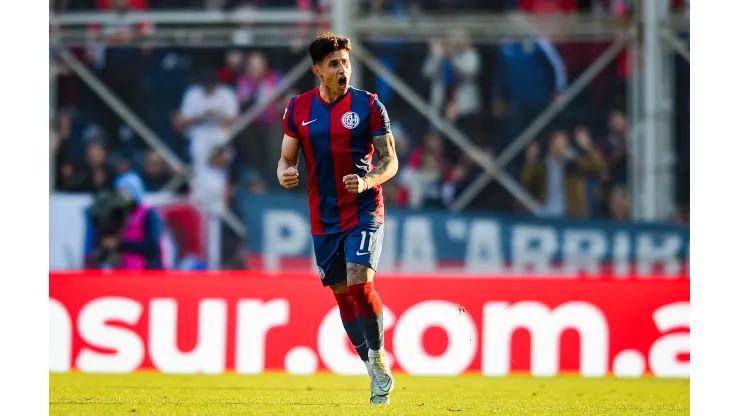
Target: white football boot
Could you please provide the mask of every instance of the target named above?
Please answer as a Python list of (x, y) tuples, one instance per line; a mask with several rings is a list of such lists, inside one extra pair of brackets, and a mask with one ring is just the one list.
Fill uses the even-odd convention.
[(371, 380), (370, 383), (371, 395), (370, 400), (370, 404), (390, 404), (390, 398), (388, 395), (380, 396), (376, 395), (373, 391), (373, 387), (374, 381), (373, 374), (371, 370), (371, 366), (369, 361), (363, 361), (367, 368), (368, 374)]
[(386, 353), (383, 347), (379, 350), (369, 349), (368, 355), (369, 359), (369, 365), (371, 374), (372, 388), (372, 394), (379, 396), (386, 396), (394, 390), (394, 380), (391, 374), (391, 370), (387, 363)]

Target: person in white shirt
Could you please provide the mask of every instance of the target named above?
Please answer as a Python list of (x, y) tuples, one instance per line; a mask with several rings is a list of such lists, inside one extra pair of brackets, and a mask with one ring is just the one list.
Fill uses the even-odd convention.
[(190, 140), (190, 151), (192, 160), (193, 174), (190, 184), (190, 195), (192, 200), (208, 213), (210, 218), (208, 228), (209, 240), (208, 259), (209, 267), (213, 268), (217, 267), (220, 248), (220, 216), (225, 212), (227, 205), (228, 167), (231, 158), (228, 144), (229, 130), (238, 116), (238, 102), (236, 94), (232, 88), (219, 83), (216, 71), (209, 69), (202, 74), (201, 83), (192, 86), (185, 92), (180, 112), (180, 126), (186, 138)]
[(232, 88), (219, 83), (216, 72), (209, 69), (203, 73), (201, 83), (191, 86), (186, 90), (180, 110), (181, 126), (184, 131), (185, 137), (190, 140), (190, 152), (193, 163), (196, 168), (209, 164), (209, 160), (214, 150), (227, 142), (229, 129), (238, 115), (238, 102), (236, 94)]

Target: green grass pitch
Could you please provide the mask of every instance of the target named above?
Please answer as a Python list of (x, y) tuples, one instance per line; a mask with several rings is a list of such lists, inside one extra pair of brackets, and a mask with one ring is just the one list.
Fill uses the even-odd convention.
[(292, 376), (284, 374), (267, 374), (254, 376), (233, 374), (217, 375), (166, 375), (151, 373), (112, 375), (71, 373), (67, 374), (50, 374), (50, 415), (121, 415), (144, 414), (189, 415), (358, 415), (378, 414), (399, 415), (428, 415), (451, 414), (478, 415), (689, 415), (689, 379), (673, 380), (647, 378), (626, 380), (613, 378), (593, 379), (566, 377), (544, 379), (520, 376), (493, 378), (470, 375), (454, 377), (421, 377), (397, 375), (391, 406), (369, 406), (369, 377), (353, 377), (324, 374), (309, 376)]

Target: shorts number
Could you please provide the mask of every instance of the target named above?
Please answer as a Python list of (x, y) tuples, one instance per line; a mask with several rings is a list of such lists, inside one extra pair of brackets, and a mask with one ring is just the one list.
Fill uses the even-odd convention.
[(363, 250), (366, 251), (370, 251), (370, 243), (373, 237), (374, 232), (371, 232), (361, 231), (361, 241), (359, 249), (362, 250), (365, 245), (366, 239), (366, 238), (369, 234), (369, 238), (367, 238), (367, 248)]

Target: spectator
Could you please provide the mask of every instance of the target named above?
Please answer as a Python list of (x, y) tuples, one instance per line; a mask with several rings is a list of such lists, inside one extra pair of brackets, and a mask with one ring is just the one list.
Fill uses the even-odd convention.
[(77, 188), (77, 185), (81, 179), (73, 163), (67, 160), (63, 160), (58, 166), (58, 172), (56, 178), (56, 190), (62, 192), (75, 192)]
[(77, 192), (81, 191), (80, 187), (85, 177), (86, 170), (76, 165), (73, 156), (73, 146), (70, 137), (72, 126), (72, 111), (64, 110), (59, 112), (56, 122), (56, 128), (52, 130), (52, 148), (54, 160), (54, 165), (49, 167), (55, 169), (55, 177), (54, 188), (59, 191), (66, 192)]
[[(162, 246), (163, 240), (163, 228), (162, 219), (158, 213), (146, 205), (143, 200), (146, 190), (140, 178), (134, 173), (130, 172), (115, 178), (115, 188), (116, 192), (129, 197), (133, 205), (133, 209), (120, 235), (99, 235), (89, 213), (86, 216), (85, 256), (88, 267), (93, 268), (109, 267), (126, 270), (163, 269), (164, 263)], [(99, 260), (96, 255), (100, 249), (116, 253), (113, 264), (99, 264)]]
[[(404, 53), (404, 42), (401, 38), (390, 36), (384, 36), (377, 40), (375, 54), (378, 60), (387, 68), (391, 71), (396, 71), (399, 63), (399, 57)], [(371, 0), (368, 5), (368, 11), (371, 16), (376, 15), (387, 17), (391, 17), (400, 21), (405, 21), (407, 18), (407, 8), (404, 0)], [(387, 82), (381, 77), (376, 77), (375, 92), (378, 96), (379, 100), (388, 108), (392, 105), (393, 90)]]
[(586, 218), (588, 214), (588, 209), (586, 189), (586, 177), (598, 175), (602, 171), (604, 164), (599, 153), (592, 145), (590, 136), (585, 129), (578, 129), (574, 137), (582, 152), (582, 155), (577, 155), (575, 151), (570, 148), (568, 134), (563, 131), (556, 131), (551, 135), (549, 143), (549, 153), (543, 160), (539, 160), (539, 146), (533, 143), (527, 148), (525, 165), (522, 174), (522, 185), (533, 194), (544, 206), (544, 211), (547, 216), (554, 217), (560, 217), (564, 216)]
[(244, 64), (244, 57), (243, 53), (237, 50), (232, 50), (227, 53), (225, 66), (219, 70), (219, 80), (225, 84), (235, 87), (237, 78), (242, 72)]
[[(90, 26), (90, 39), (92, 43), (89, 52), (94, 67), (103, 81), (118, 98), (134, 112), (140, 111), (142, 104), (141, 90), (143, 70), (149, 50), (137, 45), (153, 29), (149, 23), (133, 24), (128, 17), (130, 10), (148, 9), (148, 2), (144, 0), (100, 0), (98, 5), (101, 10), (113, 11), (116, 21), (107, 23), (101, 27), (96, 25)], [(132, 149), (124, 149), (124, 142), (130, 142), (134, 134), (118, 115), (106, 104), (100, 101), (98, 108), (100, 120), (109, 140), (108, 146), (111, 151), (129, 151)]]
[(598, 147), (604, 162), (604, 168), (597, 182), (589, 180), (588, 187), (593, 196), (594, 201), (601, 216), (608, 218), (610, 217), (611, 196), (613, 187), (626, 186), (628, 173), (627, 160), (628, 145), (627, 140), (627, 119), (623, 112), (614, 109), (609, 115), (608, 132), (598, 143)]
[(73, 185), (74, 169), (71, 163), (69, 137), (71, 130), (71, 115), (66, 111), (61, 111), (58, 115), (55, 121), (56, 127), (51, 129), (51, 149), (53, 160), (50, 168), (53, 169), (55, 182), (54, 188), (62, 190), (69, 190)]
[(494, 118), (503, 121), (504, 135), (507, 141), (511, 140), (539, 115), (567, 86), (567, 74), (562, 58), (550, 40), (544, 37), (537, 37), (516, 41), (505, 41), (500, 45), (497, 58), (497, 65), (493, 82), (493, 106), (492, 111)]
[(117, 175), (121, 175), (125, 173), (130, 172), (132, 169), (131, 161), (127, 158), (116, 154), (114, 154), (109, 157), (109, 164), (112, 168), (113, 172)]
[(615, 110), (610, 113), (609, 119), (608, 134), (599, 142), (599, 149), (604, 160), (605, 164), (602, 174), (602, 182), (608, 187), (627, 184), (627, 154), (628, 150), (627, 137), (627, 128), (628, 124), (626, 116), (622, 111)]
[[(462, 157), (460, 161), (454, 168), (451, 175), (451, 179), (444, 190), (445, 196), (445, 204), (449, 206), (473, 183), (474, 183), (483, 172), (483, 168), (479, 165), (466, 153)], [(469, 210), (491, 212), (511, 212), (513, 207), (513, 199), (507, 190), (496, 180), (491, 180), (472, 200), (465, 208)], [(495, 160), (495, 155), (494, 151), (490, 146), (482, 150), (483, 154), (491, 161)]]
[(147, 189), (154, 192), (160, 190), (172, 179), (172, 175), (167, 170), (159, 152), (153, 149), (149, 149), (145, 155), (142, 175), (142, 179)]
[[(481, 60), (478, 52), (463, 33), (452, 34), (445, 42), (433, 41), (429, 44), (430, 49), (429, 54), (422, 66), (422, 73), (431, 83), (430, 98), (431, 106), (439, 113), (443, 113), (445, 118), (452, 123), (457, 124), (468, 136), (476, 136), (481, 105), (480, 89), (476, 82), (481, 66)], [(454, 145), (446, 150), (456, 155), (459, 151)]]
[[(71, 70), (66, 63), (53, 56), (50, 59), (51, 66), (50, 71), (51, 76), (55, 77), (56, 90), (55, 105), (62, 108), (68, 108), (77, 106), (80, 99), (80, 92), (79, 81), (77, 77)], [(75, 48), (70, 51), (76, 58), (80, 58), (79, 53), (75, 53)]]
[(579, 1), (575, 0), (518, 0), (518, 4), (520, 9), (529, 13), (536, 14), (550, 14), (571, 13), (576, 11)]
[(414, 209), (423, 207), (430, 208), (443, 208), (442, 197), (442, 186), (449, 179), (450, 169), (450, 163), (445, 155), (442, 136), (435, 132), (425, 134), (422, 145), (413, 151), (406, 166), (400, 174), (400, 183), (404, 186), (401, 197), (404, 205)]
[(72, 190), (77, 192), (94, 193), (104, 190), (109, 190), (113, 188), (113, 180), (116, 174), (107, 166), (107, 152), (101, 141), (90, 141), (86, 150), (86, 159), (87, 165), (83, 167), (80, 173), (80, 179)]
[(625, 188), (621, 186), (619, 186), (612, 189), (609, 200), (609, 219), (616, 221), (628, 221), (630, 218), (630, 200), (627, 192)]
[(230, 204), (234, 202), (231, 181), (232, 172), (229, 168), (232, 158), (232, 153), (229, 147), (221, 146), (214, 149), (208, 161), (208, 165), (202, 167), (196, 171), (191, 181), (190, 194), (191, 199), (207, 213), (207, 228), (208, 238), (219, 243), (209, 244), (207, 258), (210, 267), (218, 267), (224, 256), (223, 249), (234, 249), (234, 245), (222, 246), (225, 237), (232, 241), (237, 236), (223, 233), (224, 225), (222, 218)]
[(97, 0), (97, 4), (99, 9), (105, 11), (112, 10), (118, 12), (124, 12), (130, 10), (145, 10), (149, 8), (149, 4), (150, 0)]
[(597, 15), (601, 15), (605, 14), (617, 16), (623, 15), (625, 13), (628, 6), (629, 0), (593, 0), (590, 8), (593, 13)]
[(190, 140), (190, 154), (195, 170), (208, 167), (214, 150), (225, 144), (228, 138), (229, 130), (238, 115), (238, 101), (233, 89), (219, 83), (216, 72), (209, 68), (204, 70), (201, 74), (199, 83), (188, 88), (184, 95), (180, 111), (175, 121), (176, 129), (184, 131), (185, 137)]
[[(238, 137), (235, 144), (238, 158), (237, 165), (242, 166), (246, 161), (264, 177), (274, 176), (274, 168), (276, 161), (280, 159), (282, 130), (281, 120), (288, 97), (284, 96), (271, 102), (260, 114)], [(270, 98), (282, 78), (276, 71), (270, 69), (266, 56), (260, 52), (255, 52), (249, 56), (245, 70), (237, 79), (237, 94), (242, 111)]]
[(191, 197), (195, 202), (209, 213), (213, 219), (222, 214), (226, 209), (230, 191), (229, 188), (229, 166), (232, 156), (230, 149), (224, 145), (213, 149), (212, 153), (208, 160), (208, 164), (200, 167), (195, 171), (191, 183)]
[(228, 183), (228, 166), (229, 162), (227, 142), (229, 131), (235, 120), (238, 113), (238, 101), (233, 89), (219, 83), (217, 72), (209, 67), (201, 73), (201, 83), (192, 86), (186, 91), (181, 109), (177, 127), (184, 130), (186, 135), (190, 140), (191, 158), (193, 162), (193, 175), (190, 185), (190, 193), (194, 201), (210, 214), (210, 221), (215, 225), (219, 221), (218, 217), (226, 208)]

